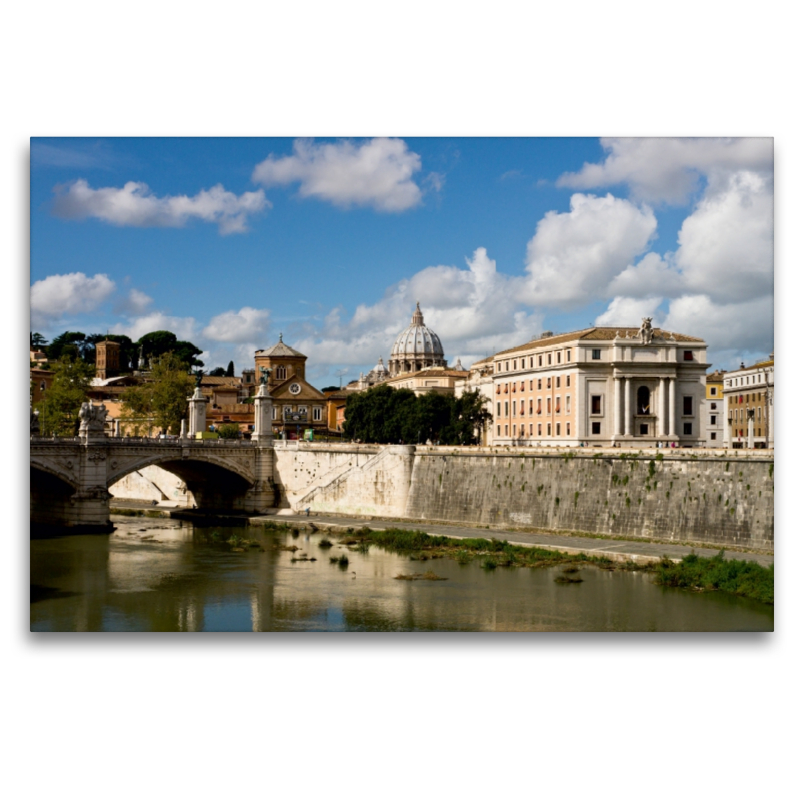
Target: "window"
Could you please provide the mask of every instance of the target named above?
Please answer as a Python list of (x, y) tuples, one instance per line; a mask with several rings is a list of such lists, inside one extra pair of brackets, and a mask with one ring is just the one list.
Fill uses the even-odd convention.
[(525, 367), (525, 358), (521, 359), (521, 368), (524, 369)]
[(548, 377), (547, 380), (547, 389), (550, 389), (552, 385), (552, 378)]
[(710, 424), (715, 426), (717, 418), (716, 415), (711, 415), (710, 418)]
[(287, 378), (286, 371), (286, 367), (282, 366), (276, 367), (276, 380), (283, 380)]
[(567, 395), (566, 398), (566, 408), (565, 410), (567, 414), (571, 413), (571, 395)]
[(548, 437), (552, 435), (551, 430), (552, 432), (552, 427), (550, 423), (548, 423), (547, 426), (547, 435)]
[(547, 413), (549, 416), (552, 412), (551, 411), (552, 408), (551, 403), (551, 399), (549, 396), (546, 401), (547, 405)]
[(598, 414), (598, 415), (602, 413), (602, 396), (598, 395), (592, 395), (591, 398), (591, 414)]
[(568, 421), (566, 424), (566, 435), (569, 436), (570, 436), (570, 424)]
[(278, 417), (278, 408), (277, 406), (273, 406), (272, 413), (272, 419), (277, 421)]
[(533, 415), (534, 411), (533, 410), (533, 401), (531, 398), (529, 401), (529, 414), (532, 415)]
[(550, 365), (552, 364), (552, 353), (548, 353), (547, 356), (547, 364)]
[(560, 415), (561, 411), (561, 400), (560, 396), (556, 396), (555, 413)]
[(561, 384), (561, 380), (560, 376), (557, 376), (556, 379), (556, 388), (560, 388)]
[(504, 431), (506, 436), (508, 436), (508, 427), (507, 423), (504, 427)]
[(537, 405), (537, 414), (541, 415), (542, 411), (542, 402), (541, 398), (538, 398)]
[(683, 396), (683, 415), (693, 415), (693, 396)]
[(497, 416), (500, 417), (501, 415), (501, 403), (499, 402), (497, 402)]
[(542, 365), (542, 358), (541, 354), (538, 358), (538, 366), (541, 367)]
[(593, 435), (599, 435), (601, 432), (601, 423), (599, 422), (592, 422), (591, 425), (591, 431)]
[(570, 375), (567, 375), (566, 378), (566, 387), (569, 388), (571, 384), (570, 379)]
[(717, 392), (717, 388), (715, 387), (711, 387), (710, 390), (710, 395), (712, 396), (716, 396)]
[(516, 435), (516, 425), (513, 425), (512, 428), (512, 435), (515, 439)]
[(516, 417), (516, 401), (512, 401), (512, 416)]
[(694, 360), (693, 355), (693, 351), (689, 350), (687, 350), (683, 352), (683, 360), (686, 361), (692, 361)]
[(509, 405), (508, 401), (504, 401), (504, 416), (508, 418), (509, 410)]
[(601, 352), (600, 349), (593, 349), (592, 352), (592, 359), (595, 360), (600, 360), (601, 356)]
[(513, 365), (513, 369), (516, 370), (517, 368), (517, 362), (518, 361), (514, 360)]
[(537, 427), (538, 428), (538, 432), (537, 435), (541, 437), (542, 433), (542, 425), (540, 422)]
[(561, 425), (560, 423), (556, 423), (556, 436), (560, 436), (561, 434)]
[(691, 436), (692, 434), (692, 423), (688, 422), (687, 422), (683, 424), (683, 434), (686, 435)]
[(643, 436), (647, 436), (648, 434), (649, 426), (647, 423), (644, 423), (640, 424), (640, 435)]
[(313, 410), (313, 420), (316, 421), (321, 421), (322, 419), (322, 408), (320, 407), (314, 407)]
[(716, 432), (711, 432), (710, 437), (711, 440), (716, 440), (717, 436)]
[(717, 406), (717, 404), (715, 403), (711, 403), (710, 406), (711, 410), (716, 410)]
[(762, 409), (759, 405), (757, 412), (758, 421), (760, 422), (762, 417)]
[(499, 425), (497, 425), (497, 435), (500, 436), (501, 436), (501, 426)]
[(637, 391), (637, 414), (644, 415), (650, 415), (650, 391), (648, 387), (644, 386), (640, 386)]
[(566, 355), (566, 361), (569, 362), (571, 361), (571, 350), (567, 350)]
[(542, 380), (540, 379), (538, 379), (537, 384), (537, 389), (540, 390), (542, 389)]
[(533, 432), (534, 427), (532, 423), (529, 426), (529, 435), (532, 436), (533, 436)]
[(560, 350), (557, 354), (557, 363), (561, 364), (561, 352)]

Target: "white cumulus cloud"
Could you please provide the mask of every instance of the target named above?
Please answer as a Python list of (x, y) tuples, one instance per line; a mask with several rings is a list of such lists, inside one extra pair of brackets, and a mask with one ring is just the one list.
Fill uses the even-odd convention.
[(116, 313), (131, 316), (144, 314), (154, 299), (138, 289), (132, 288), (125, 297), (119, 300), (116, 304), (114, 309)]
[(241, 343), (258, 341), (265, 333), (268, 327), (270, 312), (266, 309), (257, 309), (249, 307), (244, 307), (237, 311), (228, 311), (213, 317), (202, 333), (207, 338), (218, 342)]
[[(419, 204), (423, 193), (411, 177), (422, 168), (419, 155), (410, 151), (405, 142), (399, 139), (376, 138), (357, 145), (347, 140), (331, 144), (317, 144), (308, 140), (296, 140), (293, 147), (293, 155), (277, 158), (271, 155), (255, 167), (252, 177), (253, 181), (267, 187), (299, 182), (299, 196), (325, 200), (342, 207), (359, 206), (371, 206), (381, 211), (394, 212), (404, 211)], [(442, 176), (429, 176), (434, 187), (441, 186)]]
[(743, 171), (730, 175), (711, 186), (690, 216), (685, 219), (678, 236), (679, 247), (675, 255), (675, 263), (682, 270), (687, 290), (692, 293), (711, 295), (715, 300), (736, 302), (773, 293), (773, 192), (771, 182), (754, 172)]
[(576, 189), (589, 189), (624, 184), (628, 185), (636, 198), (652, 203), (662, 202), (681, 204), (686, 202), (691, 192), (697, 187), (700, 177), (744, 170), (771, 174), (773, 162), (773, 141), (769, 138), (604, 138), (600, 142), (608, 154), (604, 162), (597, 164), (585, 163), (580, 171), (561, 175), (556, 185)]
[(450, 266), (432, 266), (418, 272), (388, 289), (382, 299), (373, 305), (360, 304), (350, 320), (342, 321), (342, 309), (334, 309), (325, 318), (320, 328), (309, 326), (293, 346), (310, 356), (308, 360), (341, 365), (374, 365), (380, 355), (387, 364), (391, 348), (398, 334), (409, 325), (416, 302), (420, 302), (426, 324), (441, 338), (447, 360), (452, 365), (459, 356), (464, 366), (495, 351), (527, 341), (542, 329), (542, 315), (523, 309), (520, 298), (521, 279), (504, 275), (497, 270), (495, 261), (489, 258), (485, 248), (478, 248), (467, 262), (467, 269)]
[(193, 317), (182, 317), (170, 316), (158, 310), (146, 315), (132, 318), (123, 323), (119, 323), (112, 327), (111, 332), (116, 334), (127, 335), (135, 342), (146, 334), (151, 332), (164, 330), (174, 332), (179, 340), (191, 341), (200, 346), (196, 340), (197, 336), (197, 323)]
[(141, 182), (128, 181), (123, 187), (91, 188), (86, 180), (80, 179), (68, 185), (55, 187), (54, 214), (66, 219), (96, 218), (119, 226), (148, 227), (183, 227), (191, 218), (217, 224), (221, 234), (246, 232), (248, 216), (261, 211), (270, 205), (262, 190), (237, 195), (227, 190), (220, 184), (191, 196), (183, 195), (158, 197), (152, 194), (148, 186)]
[(64, 316), (93, 311), (111, 295), (115, 289), (115, 283), (106, 274), (96, 274), (91, 278), (81, 272), (52, 275), (35, 282), (30, 290), (31, 320), (34, 325), (40, 325)]
[(774, 325), (773, 321), (774, 303), (772, 296), (761, 297), (736, 303), (717, 304), (706, 295), (688, 295), (671, 301), (668, 313), (663, 324), (664, 328), (704, 338), (712, 350), (758, 353), (765, 355), (773, 348), (774, 334)]
[(654, 317), (662, 299), (661, 297), (638, 299), (623, 297), (615, 297), (605, 312), (596, 318), (595, 324), (602, 327), (638, 327), (643, 317)]
[(649, 252), (635, 265), (630, 265), (624, 270), (615, 276), (609, 285), (607, 292), (617, 297), (622, 295), (632, 298), (647, 298), (657, 294), (664, 296), (676, 296), (682, 293), (684, 284), (682, 275), (669, 258), (665, 258), (654, 252)]
[(645, 251), (656, 230), (657, 222), (652, 210), (646, 206), (639, 207), (626, 200), (607, 195), (603, 197), (575, 193), (570, 200), (570, 211), (565, 213), (548, 212), (538, 224), (535, 235), (527, 245), (527, 270), (529, 274), (526, 290), (526, 301), (533, 306), (554, 306), (564, 309), (574, 308), (607, 294), (607, 288), (612, 279), (627, 267), (635, 257)]

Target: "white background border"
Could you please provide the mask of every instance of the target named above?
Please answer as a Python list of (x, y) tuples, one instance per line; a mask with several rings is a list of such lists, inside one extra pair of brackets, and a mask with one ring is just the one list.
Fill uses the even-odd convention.
[(782, 442), (790, 442), (785, 400), (794, 395), (786, 333), (794, 308), (796, 245), (783, 227), (799, 218), (792, 180), (797, 178), (796, 47), (794, 26), (777, 3), (573, 3), (560, 6), (418, 2), (386, 6), (363, 2), (285, 4), (153, 2), (131, 4), (45, 2), (6, 10), (2, 54), (4, 92), (2, 221), (5, 258), (5, 374), (10, 375), (5, 435), (15, 443), (2, 471), (11, 495), (12, 521), (5, 529), (3, 657), (5, 783), (12, 797), (236, 797), (277, 791), (292, 796), (509, 796), (511, 792), (639, 796), (775, 796), (791, 784), (796, 738), (781, 722), (794, 726), (798, 706), (796, 591), (789, 587), (797, 531), (782, 499), (797, 474), (780, 450), (777, 469), (778, 596), (775, 635), (397, 635), (244, 636), (34, 635), (28, 633), (27, 448), (23, 427), (29, 264), (28, 137), (48, 135), (761, 135), (776, 136), (776, 350), (782, 369), (777, 403)]

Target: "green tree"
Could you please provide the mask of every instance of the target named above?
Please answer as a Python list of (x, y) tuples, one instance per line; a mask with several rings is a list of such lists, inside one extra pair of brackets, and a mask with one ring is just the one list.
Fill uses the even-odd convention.
[(457, 441), (452, 443), (467, 445), (479, 444), (481, 440), (481, 434), (492, 421), (493, 417), (491, 413), (486, 407), (489, 403), (488, 399), (477, 390), (465, 392), (455, 402), (455, 418), (453, 424), (454, 433)]
[(39, 426), (42, 435), (73, 436), (78, 433), (80, 405), (87, 400), (89, 386), (94, 373), (93, 367), (79, 360), (64, 356), (50, 366), (53, 372), (52, 383), (36, 406), (39, 411)]
[(173, 434), (179, 434), (181, 420), (187, 416), (188, 400), (194, 389), (195, 381), (187, 372), (186, 365), (173, 353), (168, 352), (155, 359), (152, 364), (150, 380), (138, 386), (130, 387), (123, 393), (122, 399), (124, 403), (123, 416), (136, 435), (142, 435), (151, 431), (153, 427), (158, 430)]
[(43, 350), (47, 345), (47, 340), (40, 333), (36, 332), (30, 332), (30, 350)]
[(228, 365), (225, 375), (228, 377), (234, 377), (234, 362), (231, 360)]
[(154, 360), (168, 353), (173, 353), (188, 367), (204, 366), (203, 362), (195, 358), (203, 351), (191, 342), (178, 340), (175, 334), (169, 331), (156, 331), (144, 335), (138, 340), (137, 344), (143, 357), (151, 364)]
[(79, 359), (87, 363), (94, 363), (94, 349), (83, 332), (67, 331), (53, 339), (46, 351), (49, 361), (57, 361), (65, 356), (74, 361)]
[(208, 377), (224, 377), (226, 374), (226, 370), (221, 367), (217, 367), (208, 372)]

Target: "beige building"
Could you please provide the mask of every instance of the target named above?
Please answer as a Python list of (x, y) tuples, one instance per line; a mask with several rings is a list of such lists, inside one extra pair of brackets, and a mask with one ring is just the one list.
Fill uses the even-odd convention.
[(652, 328), (650, 317), (644, 319), (641, 328), (612, 328), (594, 327), (562, 335), (543, 334), (540, 338), (493, 356), (492, 444), (520, 445), (653, 447), (660, 446), (699, 447), (705, 443), (704, 419), (706, 358), (706, 343), (699, 338)]
[(724, 376), (723, 396), (724, 396), (725, 447), (752, 449), (774, 448), (774, 354), (770, 354), (768, 359), (746, 367), (743, 362), (740, 369), (728, 372)]
[(725, 430), (724, 419), (724, 404), (723, 391), (725, 371), (716, 371), (706, 376), (706, 447), (723, 447)]
[(304, 437), (306, 430), (312, 430), (316, 433), (324, 433), (327, 429), (326, 409), (327, 399), (324, 394), (310, 384), (305, 377), (306, 356), (285, 344), (281, 334), (277, 344), (267, 349), (255, 352), (255, 377), (259, 381), (262, 368), (270, 371), (267, 382), (268, 390), (273, 402), (273, 434), (278, 438), (295, 439)]

